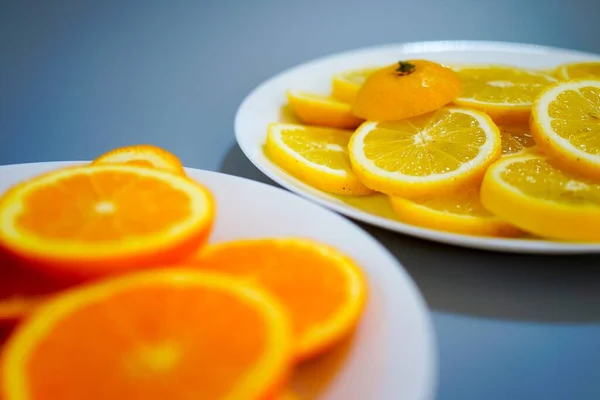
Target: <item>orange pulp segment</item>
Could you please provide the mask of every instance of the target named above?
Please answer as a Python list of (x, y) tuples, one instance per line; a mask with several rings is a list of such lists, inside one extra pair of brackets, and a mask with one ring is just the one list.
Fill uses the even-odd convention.
[(128, 164), (155, 168), (171, 172), (182, 175), (186, 175), (182, 164), (178, 157), (166, 150), (156, 146), (147, 144), (140, 145), (136, 145), (117, 148), (103, 154), (95, 159), (91, 164)]

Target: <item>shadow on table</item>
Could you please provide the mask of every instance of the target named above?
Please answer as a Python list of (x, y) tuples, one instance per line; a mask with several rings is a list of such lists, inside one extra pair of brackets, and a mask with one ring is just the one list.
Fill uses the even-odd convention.
[[(465, 249), (417, 239), (359, 223), (360, 226), (376, 238), (398, 258), (416, 282), (431, 308), (438, 311), (493, 318), (550, 322), (585, 322), (600, 321), (600, 256), (539, 256), (497, 253)], [(251, 164), (236, 143), (228, 152), (221, 165), (222, 172), (276, 185)]]

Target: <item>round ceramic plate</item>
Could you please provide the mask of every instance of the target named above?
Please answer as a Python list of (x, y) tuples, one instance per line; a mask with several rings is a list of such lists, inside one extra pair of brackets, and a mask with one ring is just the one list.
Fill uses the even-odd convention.
[[(350, 255), (365, 271), (369, 284), (369, 298), (365, 313), (353, 337), (327, 355), (300, 367), (295, 374), (292, 386), (303, 399), (344, 400), (348, 399), (415, 400), (432, 399), (435, 393), (437, 362), (432, 326), (426, 306), (415, 285), (403, 268), (387, 250), (362, 230), (342, 217), (286, 191), (253, 181), (217, 173), (187, 168), (188, 175), (211, 189), (217, 201), (218, 211), (212, 242), (248, 238), (294, 236), (311, 238), (331, 245)], [(51, 162), (0, 166), (0, 194), (15, 183), (44, 172), (73, 164), (64, 162)]]
[(263, 148), (265, 143), (267, 124), (276, 121), (285, 121), (286, 117), (281, 108), (286, 104), (285, 93), (286, 89), (298, 89), (326, 94), (330, 92), (331, 77), (336, 73), (351, 69), (391, 64), (400, 59), (423, 58), (450, 64), (486, 63), (511, 65), (548, 70), (562, 63), (589, 60), (600, 60), (600, 55), (532, 45), (492, 42), (468, 41), (444, 41), (401, 44), (363, 49), (330, 56), (312, 61), (283, 72), (260, 85), (244, 100), (237, 112), (235, 123), (235, 131), (238, 144), (249, 160), (266, 175), (282, 186), (292, 191), (354, 219), (390, 230), (425, 239), (466, 247), (499, 251), (529, 253), (600, 253), (600, 244), (570, 243), (525, 239), (484, 238), (443, 232), (419, 227), (403, 223), (396, 219), (390, 210), (385, 210), (386, 200), (375, 204), (378, 213), (369, 212), (305, 184), (282, 170), (265, 156)]

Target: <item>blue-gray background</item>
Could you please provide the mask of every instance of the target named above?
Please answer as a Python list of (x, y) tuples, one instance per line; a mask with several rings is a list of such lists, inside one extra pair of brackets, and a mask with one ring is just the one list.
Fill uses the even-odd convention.
[[(176, 152), (187, 166), (226, 172), (268, 182), (243, 156), (234, 141), (232, 122), (238, 103), (258, 83), (285, 68), (313, 58), (348, 49), (393, 42), (456, 39), (507, 40), (559, 46), (600, 53), (600, 2), (596, 0), (472, 0), (354, 1), (302, 0), (138, 1), (0, 0), (0, 164), (53, 160), (88, 159), (119, 145), (151, 142)], [(600, 399), (600, 257), (549, 258), (501, 255), (463, 250), (429, 243), (365, 227), (399, 257), (418, 284), (432, 309), (441, 356), (439, 400), (546, 399)]]

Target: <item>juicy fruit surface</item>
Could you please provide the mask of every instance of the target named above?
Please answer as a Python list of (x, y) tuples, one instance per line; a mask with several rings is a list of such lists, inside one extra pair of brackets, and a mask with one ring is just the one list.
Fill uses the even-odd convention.
[(600, 79), (600, 62), (584, 62), (582, 63), (576, 63), (568, 64), (561, 66), (557, 69), (557, 76), (561, 79), (565, 80), (576, 79)]
[(214, 207), (211, 193), (200, 185), (184, 177), (154, 169), (125, 165), (95, 165), (64, 168), (37, 177), (17, 185), (7, 192), (0, 200), (0, 245), (22, 258), (52, 265), (62, 270), (85, 274), (106, 272), (116, 265), (123, 269), (125, 265), (134, 266), (138, 263), (177, 258), (181, 250), (190, 246), (195, 247), (202, 243), (211, 227), (214, 216)]
[(529, 126), (521, 124), (517, 124), (513, 125), (503, 125), (499, 126), (501, 136), (502, 148), (502, 156), (520, 154), (532, 149), (536, 144), (536, 143), (531, 134)]
[(170, 271), (146, 272), (83, 287), (53, 299), (20, 327), (3, 352), (2, 388), (4, 400), (31, 400), (52, 398), (65, 400), (86, 399), (187, 399), (192, 392), (197, 399), (263, 399), (273, 387), (280, 386), (290, 363), (291, 337), (287, 315), (273, 299), (252, 285), (217, 275), (174, 269)]
[(483, 181), (481, 196), (483, 205), (497, 215), (523, 229), (543, 237), (573, 240), (600, 240), (600, 183), (565, 171), (559, 168), (543, 156), (530, 154), (503, 159), (490, 167)]
[(474, 187), (469, 189), (448, 195), (442, 196), (426, 196), (409, 200), (399, 197), (391, 196), (390, 201), (393, 208), (401, 220), (423, 227), (445, 231), (471, 235), (510, 237), (521, 236), (521, 231), (509, 224), (501, 220), (484, 208), (480, 201), (479, 187)]
[(406, 74), (398, 71), (402, 64), (395, 64), (377, 71), (369, 76), (357, 94), (353, 107), (353, 111), (356, 116), (373, 121), (393, 121), (405, 119), (433, 111), (450, 103), (459, 93), (461, 89), (461, 81), (457, 74), (452, 70), (434, 62), (423, 60), (412, 60), (407, 62), (414, 68)]
[(451, 190), (482, 174), (486, 166), (500, 156), (501, 147), (499, 130), (486, 115), (476, 111), (445, 108), (430, 114), (392, 123), (373, 123), (363, 124), (352, 137), (350, 145), (350, 156), (356, 172), (367, 185), (376, 190), (390, 194), (416, 196), (430, 190), (440, 189)]
[(600, 177), (600, 80), (578, 80), (559, 83), (545, 91), (536, 101), (534, 106), (532, 126), (534, 135), (541, 148), (564, 163), (567, 168), (595, 177)]
[(290, 312), (295, 339), (297, 358), (304, 359), (319, 354), (345, 337), (358, 321), (364, 305), (367, 290), (365, 279), (359, 269), (350, 259), (331, 248), (309, 240), (292, 238), (251, 240), (212, 245), (201, 251), (193, 261), (203, 270), (209, 270), (247, 279), (257, 282), (275, 296)]
[(350, 194), (359, 195), (372, 193), (358, 179), (352, 169), (348, 153), (348, 145), (352, 132), (350, 131), (289, 124), (271, 124), (268, 131), (266, 147), (268, 154), (276, 163), (289, 172), (321, 190), (337, 194)]
[(465, 100), (502, 105), (519, 105), (530, 106), (543, 88), (555, 81), (553, 78), (543, 73), (511, 67), (492, 66), (488, 67), (483, 66), (481, 67), (472, 67), (458, 68), (457, 72), (463, 82), (463, 87), (457, 102)]
[(296, 91), (288, 91), (287, 96), (289, 103), (297, 117), (305, 124), (342, 129), (353, 129), (360, 125), (363, 120), (354, 116), (352, 113), (351, 108), (348, 104), (333, 98), (312, 93)]
[(126, 164), (156, 168), (185, 176), (185, 172), (181, 161), (175, 155), (159, 147), (152, 145), (144, 144), (117, 148), (103, 154), (95, 159), (91, 164)]

